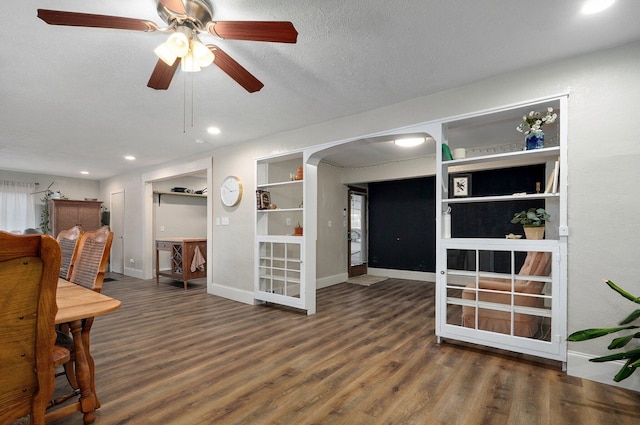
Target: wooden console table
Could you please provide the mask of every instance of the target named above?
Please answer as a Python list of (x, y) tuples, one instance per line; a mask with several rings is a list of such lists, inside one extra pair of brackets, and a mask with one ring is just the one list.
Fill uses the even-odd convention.
[[(162, 276), (172, 278), (183, 282), (185, 290), (189, 280), (199, 278), (206, 277), (206, 268), (207, 240), (195, 238), (167, 238), (156, 240), (156, 280), (159, 284), (159, 277)], [(171, 269), (160, 271), (159, 251), (169, 251), (171, 256)], [(200, 254), (196, 256), (198, 250)]]

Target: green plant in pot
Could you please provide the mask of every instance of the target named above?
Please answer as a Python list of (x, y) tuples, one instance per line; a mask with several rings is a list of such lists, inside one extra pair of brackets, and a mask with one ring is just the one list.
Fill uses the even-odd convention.
[(545, 227), (545, 222), (549, 220), (550, 216), (544, 208), (530, 208), (530, 209), (516, 213), (511, 221), (514, 224), (520, 224), (522, 225), (527, 239), (543, 239)]
[[(591, 362), (605, 362), (621, 360), (627, 360), (624, 365), (613, 378), (614, 382), (619, 382), (629, 377), (640, 365), (640, 345), (636, 341), (635, 346), (628, 347), (628, 345), (633, 339), (640, 340), (640, 332), (633, 331), (630, 333), (613, 339), (607, 348), (613, 350), (625, 348), (626, 351), (621, 351), (614, 354), (604, 356), (590, 359)], [(566, 339), (569, 341), (585, 341), (621, 331), (633, 330), (640, 328), (640, 326), (629, 324), (640, 319), (640, 309), (636, 309), (619, 323), (618, 327), (584, 329), (573, 333)], [(605, 283), (612, 289), (625, 298), (637, 304), (640, 304), (640, 297), (637, 297), (627, 292), (616, 285), (610, 280), (605, 280)]]

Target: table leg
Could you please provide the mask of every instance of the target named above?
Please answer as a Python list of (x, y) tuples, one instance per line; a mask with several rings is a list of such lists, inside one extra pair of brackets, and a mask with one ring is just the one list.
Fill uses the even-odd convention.
[(159, 284), (159, 273), (160, 269), (159, 262), (159, 250), (156, 246), (156, 283)]
[(90, 424), (94, 422), (95, 418), (96, 398), (92, 391), (90, 360), (86, 350), (82, 333), (83, 325), (81, 320), (77, 320), (70, 323), (70, 327), (74, 340), (75, 367), (78, 384), (80, 388), (80, 410), (84, 413), (83, 424)]
[(90, 332), (94, 318), (93, 317), (85, 319), (82, 331), (83, 344), (89, 367), (91, 388), (91, 392), (95, 398), (95, 409), (99, 409), (101, 405), (98, 396), (95, 386), (95, 363), (93, 359), (91, 354), (90, 343)]

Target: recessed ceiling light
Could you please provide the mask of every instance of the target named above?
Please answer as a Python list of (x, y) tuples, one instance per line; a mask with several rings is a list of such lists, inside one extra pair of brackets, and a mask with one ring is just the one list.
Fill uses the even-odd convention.
[(135, 160), (136, 159), (135, 156), (129, 155), (124, 156), (125, 159), (131, 161)]
[(80, 173), (84, 175), (88, 175), (90, 173), (87, 171), (81, 171)]
[(209, 127), (207, 130), (208, 133), (214, 135), (220, 134), (221, 132), (221, 130), (219, 128), (215, 127)]
[(426, 138), (422, 137), (413, 137), (411, 138), (406, 138), (394, 140), (394, 143), (399, 146), (404, 147), (412, 147), (417, 146), (424, 143)]
[(595, 14), (603, 11), (608, 8), (613, 4), (615, 0), (587, 0), (583, 5), (582, 10), (581, 10), (583, 14)]

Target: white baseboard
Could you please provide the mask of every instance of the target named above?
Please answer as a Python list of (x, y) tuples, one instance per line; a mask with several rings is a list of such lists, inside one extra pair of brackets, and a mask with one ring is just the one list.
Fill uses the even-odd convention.
[(129, 276), (141, 279), (146, 279), (144, 275), (144, 274), (143, 270), (125, 267), (124, 269), (124, 273), (122, 273), (126, 276)]
[(368, 268), (367, 274), (377, 276), (382, 276), (392, 278), (415, 280), (424, 281), (435, 282), (435, 273), (431, 272), (424, 272), (401, 270), (390, 269), (374, 268)]
[(341, 273), (335, 275), (321, 278), (316, 280), (316, 289), (319, 289), (327, 287), (346, 282), (348, 278), (348, 273)]
[(208, 283), (207, 288), (207, 293), (218, 296), (246, 304), (254, 305), (258, 303), (254, 298), (254, 293), (251, 291), (243, 290), (219, 284), (212, 283)]
[(594, 356), (572, 351), (568, 351), (567, 372), (568, 375), (590, 380), (618, 387), (640, 392), (640, 372), (636, 371), (633, 375), (618, 383), (614, 382), (613, 378), (622, 367), (625, 362), (609, 362), (597, 363), (589, 362), (589, 359), (597, 356)]
[[(242, 303), (254, 305), (262, 302), (255, 300), (253, 291), (248, 291), (214, 283), (208, 283), (208, 293)], [(327, 287), (347, 281), (347, 273), (345, 273), (336, 275), (322, 278), (316, 281), (316, 289)]]

